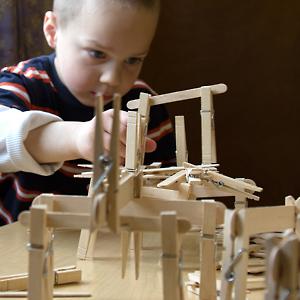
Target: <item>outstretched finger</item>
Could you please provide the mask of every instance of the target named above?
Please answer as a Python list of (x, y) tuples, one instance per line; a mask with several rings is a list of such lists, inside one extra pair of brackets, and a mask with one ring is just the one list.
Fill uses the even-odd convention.
[(157, 143), (152, 139), (148, 137), (146, 137), (145, 142), (145, 152), (150, 153), (156, 150), (157, 146)]

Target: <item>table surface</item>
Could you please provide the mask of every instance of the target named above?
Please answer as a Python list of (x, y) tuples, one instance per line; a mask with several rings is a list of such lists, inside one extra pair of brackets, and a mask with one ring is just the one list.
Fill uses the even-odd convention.
[[(60, 267), (72, 265), (77, 265), (82, 271), (82, 282), (78, 284), (70, 284), (58, 287), (55, 287), (55, 291), (82, 292), (87, 292), (92, 294), (92, 298), (75, 298), (78, 299), (104, 299), (111, 300), (116, 299), (141, 300), (145, 299), (150, 300), (158, 300), (163, 299), (162, 294), (162, 277), (161, 275), (159, 237), (157, 234), (148, 234), (144, 236), (142, 256), (140, 270), (140, 278), (135, 281), (133, 254), (131, 250), (130, 252), (126, 275), (123, 280), (121, 276), (120, 237), (112, 233), (105, 229), (99, 231), (96, 247), (94, 260), (77, 260), (76, 254), (79, 237), (79, 231), (63, 230), (59, 230), (55, 232), (54, 246), (54, 255), (55, 267)], [(28, 233), (26, 229), (17, 222), (16, 223), (0, 227), (0, 276), (27, 272), (28, 258), (28, 253), (26, 249), (26, 244), (28, 240)], [(196, 262), (197, 258), (195, 251), (189, 253), (186, 251), (184, 255), (184, 266), (187, 268)], [(263, 292), (252, 292), (246, 296), (251, 300), (258, 300), (263, 299)], [(199, 299), (197, 296), (185, 290), (185, 299), (194, 300)], [(194, 270), (184, 270), (184, 279), (188, 273)]]

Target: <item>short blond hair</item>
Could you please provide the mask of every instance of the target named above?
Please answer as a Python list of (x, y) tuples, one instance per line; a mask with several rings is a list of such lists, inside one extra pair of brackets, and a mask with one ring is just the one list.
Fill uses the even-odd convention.
[[(70, 21), (75, 19), (79, 15), (83, 8), (86, 0), (53, 0), (53, 10), (57, 15), (59, 24), (63, 27), (67, 25)], [(160, 12), (160, 0), (101, 0), (102, 1), (106, 1), (115, 2), (120, 4), (126, 7), (140, 8), (144, 8), (155, 11)]]

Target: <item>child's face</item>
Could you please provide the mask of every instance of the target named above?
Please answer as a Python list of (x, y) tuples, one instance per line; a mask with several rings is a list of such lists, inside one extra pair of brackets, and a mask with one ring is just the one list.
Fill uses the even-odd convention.
[(131, 87), (138, 76), (154, 35), (157, 22), (157, 13), (143, 8), (140, 9), (121, 7), (119, 3), (107, 1), (87, 1), (81, 14), (73, 20), (64, 28), (56, 27), (55, 43), (56, 55), (55, 65), (61, 80), (81, 103), (90, 106), (94, 106), (97, 93), (103, 93), (105, 100), (109, 100), (115, 92), (125, 95)]

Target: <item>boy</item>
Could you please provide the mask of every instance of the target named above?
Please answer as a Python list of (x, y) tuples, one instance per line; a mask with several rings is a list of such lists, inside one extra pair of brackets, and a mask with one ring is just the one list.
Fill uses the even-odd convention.
[[(91, 161), (93, 156), (93, 145), (94, 127), (93, 110), (98, 94), (103, 94), (105, 102), (105, 111), (103, 115), (105, 135), (104, 142), (106, 149), (108, 149), (112, 119), (111, 100), (113, 94), (117, 92), (122, 95), (122, 109), (126, 111), (126, 102), (139, 96), (140, 91), (151, 93), (150, 88), (137, 79), (155, 32), (159, 13), (159, 0), (55, 0), (53, 12), (47, 12), (44, 21), (44, 33), (49, 46), (55, 49), (55, 54), (40, 57), (20, 63), (16, 66), (3, 69), (0, 78), (0, 170), (3, 174), (0, 178), (0, 225), (14, 221), (22, 210), (28, 209), (34, 197), (41, 193), (78, 194), (87, 194), (88, 180), (73, 179), (73, 174), (83, 171), (76, 166), (83, 159)], [(149, 133), (156, 141), (147, 139), (146, 151), (150, 152), (145, 162), (171, 160), (175, 154), (173, 137), (171, 133), (171, 124), (163, 107), (153, 107), (150, 116)], [(125, 142), (127, 113), (121, 112), (121, 158), (125, 156)]]

